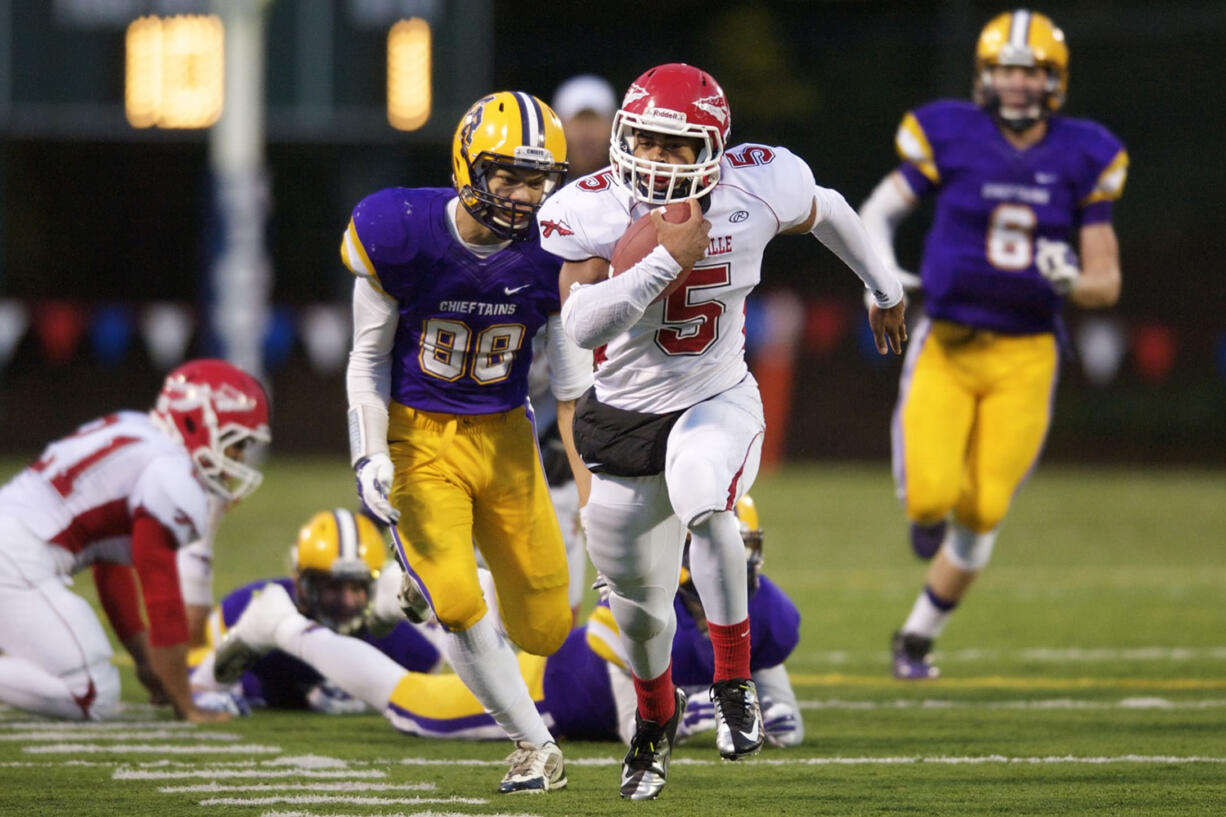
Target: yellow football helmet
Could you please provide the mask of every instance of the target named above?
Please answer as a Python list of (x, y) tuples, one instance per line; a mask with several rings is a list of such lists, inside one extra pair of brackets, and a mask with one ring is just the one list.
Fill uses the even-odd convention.
[[(482, 224), (500, 237), (510, 239), (525, 239), (536, 234), (531, 220), (542, 201), (560, 185), (567, 172), (565, 133), (560, 119), (548, 105), (528, 93), (504, 91), (486, 96), (474, 103), (461, 120), (456, 130), (452, 147), (453, 184), (465, 209)], [(543, 194), (535, 205), (492, 194), (488, 188), (488, 176), (496, 168), (541, 172), (545, 175)]]
[(295, 574), (298, 606), (304, 615), (342, 634), (349, 634), (361, 629), (367, 607), (373, 599), (375, 582), (386, 560), (386, 544), (376, 525), (366, 516), (339, 508), (315, 513), (300, 529), (296, 543), (291, 547), (291, 560)]
[[(978, 40), (975, 57), (974, 97), (976, 103), (990, 110), (1002, 123), (1015, 130), (1023, 130), (1039, 119), (1057, 111), (1063, 104), (1067, 90), (1069, 53), (1063, 32), (1045, 15), (1027, 10), (1020, 9), (1000, 14), (991, 20), (983, 29)], [(1031, 109), (1008, 115), (1001, 114), (999, 97), (993, 87), (991, 69), (997, 66), (1043, 67), (1047, 70), (1047, 83), (1041, 99), (1036, 100)]]

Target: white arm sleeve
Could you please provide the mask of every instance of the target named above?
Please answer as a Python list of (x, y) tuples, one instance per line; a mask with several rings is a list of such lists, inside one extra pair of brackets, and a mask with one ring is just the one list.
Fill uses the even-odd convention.
[(353, 301), (353, 343), (349, 358), (346, 380), (348, 403), (348, 423), (351, 457), (351, 464), (374, 453), (387, 453), (387, 411), (391, 385), (391, 356), (398, 320), (397, 303), (395, 299), (377, 290), (368, 279), (360, 277), (355, 282)]
[(829, 188), (815, 186), (815, 196), (818, 207), (818, 218), (811, 232), (816, 237), (860, 277), (880, 308), (889, 308), (902, 301), (904, 294), (902, 285), (873, 248), (873, 243), (863, 223), (841, 194)]
[(657, 245), (646, 257), (620, 275), (594, 284), (573, 286), (561, 313), (562, 322), (567, 335), (583, 349), (593, 349), (608, 342), (635, 324), (655, 298), (675, 279), (682, 268), (663, 245)]
[(198, 606), (211, 606), (213, 602), (212, 594), (213, 580), (213, 553), (212, 540), (205, 538), (201, 538), (178, 548), (176, 555), (177, 567), (180, 584), (180, 591), (185, 605)]
[(592, 352), (579, 346), (568, 337), (562, 326), (561, 314), (553, 314), (548, 317), (546, 327), (546, 353), (549, 359), (548, 373), (551, 391), (556, 399), (562, 401), (577, 399), (590, 387), (593, 381), (593, 357)]
[(859, 215), (878, 253), (888, 267), (895, 270), (899, 267), (893, 248), (894, 235), (898, 225), (917, 205), (917, 199), (906, 190), (906, 182), (900, 174), (890, 173), (876, 187), (860, 208)]

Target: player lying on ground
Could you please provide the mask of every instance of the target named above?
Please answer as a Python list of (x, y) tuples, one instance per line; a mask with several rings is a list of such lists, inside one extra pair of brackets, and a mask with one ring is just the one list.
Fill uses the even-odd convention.
[[(265, 584), (253, 597), (251, 584), (226, 599), (223, 613), (232, 624), (213, 661), (201, 665), (192, 681), (215, 690), (274, 659), (304, 667), (312, 684), (321, 678), (384, 715), (397, 730), (417, 736), (471, 739), (499, 739), (505, 735), (456, 675), (411, 671), (364, 638), (343, 635), (292, 603), (284, 581)], [(601, 602), (584, 626), (573, 629), (560, 650), (548, 658), (520, 653), (518, 666), (539, 711), (554, 724), (554, 733), (572, 739), (629, 741), (634, 733), (635, 693), (607, 600)], [(798, 643), (800, 614), (785, 593), (761, 573), (762, 537), (752, 500), (745, 496), (737, 507), (746, 548), (753, 644), (751, 672), (763, 699), (767, 741), (778, 746), (797, 745), (803, 738), (803, 724), (783, 662)], [(674, 604), (679, 623), (673, 646), (673, 677), (681, 688), (706, 689), (710, 685), (715, 663), (704, 614), (686, 570)], [(685, 736), (716, 727), (713, 705), (703, 696), (694, 696), (682, 718), (678, 733)], [(427, 665), (438, 658), (438, 651), (430, 644), (416, 664)], [(498, 608), (487, 573), (483, 581), (492, 611)]]
[[(214, 676), (215, 649), (262, 588), (273, 582), (282, 587), (300, 613), (323, 627), (366, 643), (401, 669), (433, 673), (442, 665), (441, 628), (436, 621), (413, 625), (403, 619), (396, 599), (403, 574), (396, 562), (385, 562), (387, 549), (383, 535), (368, 517), (342, 509), (316, 512), (301, 528), (290, 554), (293, 577), (252, 582), (229, 592), (211, 612), (206, 623), (206, 645), (190, 654), (192, 692), (198, 706), (248, 713), (251, 708), (310, 709), (332, 713), (364, 712), (367, 705), (336, 687), (309, 664), (281, 650), (270, 650), (244, 671), (233, 684), (220, 684)], [(391, 610), (381, 617), (378, 611)]]

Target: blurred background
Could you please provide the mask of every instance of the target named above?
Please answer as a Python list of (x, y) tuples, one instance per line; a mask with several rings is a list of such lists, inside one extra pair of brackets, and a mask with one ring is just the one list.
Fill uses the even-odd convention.
[[(732, 104), (732, 140), (786, 145), (808, 160), (820, 184), (836, 188), (855, 206), (896, 162), (892, 135), (904, 111), (935, 97), (968, 97), (974, 43), (981, 25), (1008, 6), (967, 0), (611, 3), (498, 0), (60, 0), (0, 2), (0, 456), (33, 456), (44, 442), (107, 410), (149, 406), (165, 372), (187, 356), (223, 355), (264, 374), (274, 398), (274, 452), (346, 456), (344, 375), (351, 280), (336, 252), (351, 209), (365, 194), (386, 186), (448, 186), (451, 133), (469, 103), (490, 90), (525, 89), (548, 101), (559, 84), (577, 73), (600, 73), (620, 92), (645, 68), (669, 60), (698, 64), (720, 80)], [(1226, 5), (1217, 0), (1086, 0), (1044, 9), (1066, 33), (1072, 54), (1067, 114), (1099, 120), (1125, 141), (1133, 161), (1126, 192), (1115, 211), (1124, 273), (1124, 298), (1110, 313), (1068, 313), (1072, 342), (1045, 459), (1066, 462), (1221, 464), (1226, 458), (1226, 265), (1219, 244), (1226, 225), (1216, 198), (1226, 187), (1221, 147), (1226, 111), (1221, 52), (1226, 40)], [(767, 460), (884, 459), (900, 361), (873, 353), (856, 278), (814, 240), (786, 238), (773, 243), (749, 315), (748, 351), (774, 406)], [(923, 210), (899, 231), (899, 260), (914, 268), (929, 219)]]

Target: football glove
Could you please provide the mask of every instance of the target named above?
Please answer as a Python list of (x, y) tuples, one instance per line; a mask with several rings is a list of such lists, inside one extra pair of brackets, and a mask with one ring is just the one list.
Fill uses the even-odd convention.
[(1036, 249), (1035, 264), (1041, 275), (1048, 280), (1055, 291), (1061, 295), (1067, 295), (1072, 289), (1081, 273), (1077, 256), (1068, 243), (1039, 237), (1036, 241)]
[(391, 525), (399, 520), (399, 512), (391, 505), (388, 494), (391, 488), (394, 472), (390, 459), (386, 453), (375, 453), (359, 459), (355, 466), (355, 474), (359, 498), (367, 510), (386, 525)]
[(240, 691), (217, 689), (215, 690), (194, 690), (192, 694), (193, 702), (197, 708), (204, 710), (225, 712), (235, 717), (250, 716), (251, 708), (247, 700)]
[(353, 697), (339, 687), (325, 680), (312, 687), (308, 692), (306, 697), (309, 708), (313, 711), (334, 715), (360, 714), (368, 710), (367, 705), (361, 700)]
[(432, 614), (432, 610), (428, 599), (418, 583), (406, 570), (401, 576), (400, 587), (397, 599), (405, 618), (411, 622), (420, 624), (429, 620)]
[(801, 719), (800, 714), (785, 702), (773, 702), (765, 698), (761, 703), (766, 741), (776, 747), (786, 747), (798, 745), (803, 738), (803, 730), (797, 728)]

